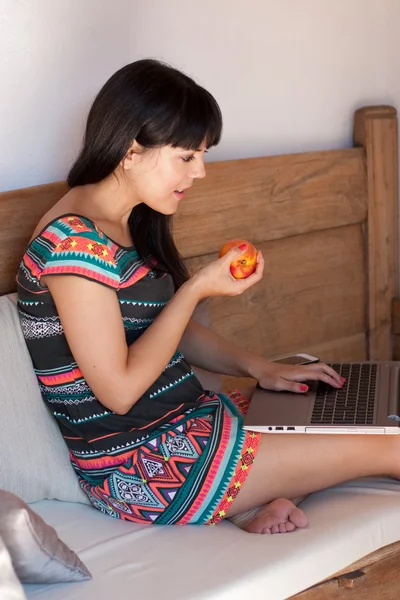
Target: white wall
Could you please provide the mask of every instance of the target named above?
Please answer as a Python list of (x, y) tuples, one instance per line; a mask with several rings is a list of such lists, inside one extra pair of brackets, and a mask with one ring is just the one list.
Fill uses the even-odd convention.
[[(352, 112), (360, 105), (396, 101), (387, 84), (388, 69), (387, 48), (392, 39), (399, 39), (400, 18), (394, 26), (393, 17), (397, 0), (250, 0), (246, 3), (241, 0), (220, 1), (202, 0), (194, 13), (192, 3), (173, 0), (163, 3), (152, 0), (142, 7), (135, 37), (140, 56), (152, 55), (163, 58), (193, 74), (212, 91), (221, 104), (225, 120), (225, 134), (222, 144), (214, 153), (219, 159), (312, 149), (326, 149), (351, 143)], [(388, 37), (388, 21), (393, 25)]]
[(122, 65), (133, 60), (132, 37), (133, 14), (131, 0), (100, 1), (96, 0), (0, 0), (0, 191), (64, 178), (80, 145), (86, 113), (94, 96), (108, 77)]
[(390, 0), (390, 9), (387, 15), (387, 41), (387, 63), (388, 67), (386, 84), (388, 93), (393, 100), (400, 116), (400, 0)]
[(351, 144), (352, 113), (359, 106), (371, 103), (390, 103), (400, 107), (399, 52), (400, 0), (253, 0), (204, 0), (197, 2), (182, 0), (113, 0), (0, 0), (0, 191), (64, 178), (80, 143), (84, 119), (92, 98), (105, 81), (117, 68), (137, 58), (148, 56), (164, 59), (192, 75), (215, 95), (223, 110), (225, 129), (222, 144), (210, 153), (210, 160), (314, 149), (327, 149)]

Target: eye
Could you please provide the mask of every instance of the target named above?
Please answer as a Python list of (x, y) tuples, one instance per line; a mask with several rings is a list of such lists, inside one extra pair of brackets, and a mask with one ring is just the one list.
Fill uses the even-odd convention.
[(182, 160), (186, 163), (188, 163), (194, 160), (195, 159), (195, 155), (193, 155), (186, 157), (182, 157)]

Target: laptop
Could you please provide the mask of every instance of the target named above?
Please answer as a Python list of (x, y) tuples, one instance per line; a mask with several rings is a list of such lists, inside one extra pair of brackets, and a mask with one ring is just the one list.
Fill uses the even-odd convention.
[(257, 387), (252, 398), (249, 409), (244, 420), (244, 429), (268, 433), (378, 434), (400, 434), (400, 407), (399, 388), (400, 362), (364, 362), (330, 363), (328, 364), (347, 380), (341, 389), (334, 388), (323, 382), (307, 382), (309, 389), (308, 393), (274, 392)]

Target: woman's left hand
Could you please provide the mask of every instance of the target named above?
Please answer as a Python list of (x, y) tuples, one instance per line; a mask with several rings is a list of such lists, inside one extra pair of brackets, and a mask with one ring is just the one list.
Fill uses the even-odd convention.
[(278, 391), (288, 391), (298, 393), (304, 393), (308, 391), (308, 386), (303, 382), (318, 380), (322, 381), (336, 388), (341, 388), (346, 380), (333, 369), (324, 363), (316, 363), (308, 365), (289, 365), (271, 362), (261, 359), (259, 363), (252, 369), (252, 375), (258, 382), (261, 387), (266, 389)]

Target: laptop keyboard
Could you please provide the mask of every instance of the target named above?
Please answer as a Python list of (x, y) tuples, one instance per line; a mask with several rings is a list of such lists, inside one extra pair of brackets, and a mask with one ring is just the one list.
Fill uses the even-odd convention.
[(323, 382), (318, 382), (317, 393), (311, 420), (311, 424), (373, 424), (374, 414), (377, 368), (376, 364), (371, 364), (331, 363), (330, 366), (346, 379), (343, 389), (336, 389)]

